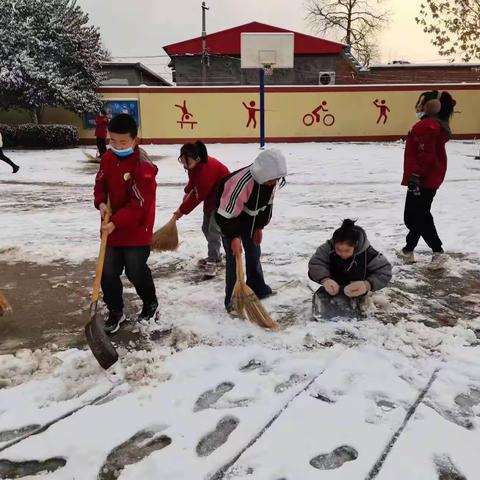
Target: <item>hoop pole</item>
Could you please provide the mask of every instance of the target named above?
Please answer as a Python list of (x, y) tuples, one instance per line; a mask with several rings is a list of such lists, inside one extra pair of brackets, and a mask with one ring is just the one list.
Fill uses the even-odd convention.
[(265, 146), (265, 73), (263, 68), (259, 68), (259, 85), (260, 107), (260, 147), (262, 150)]

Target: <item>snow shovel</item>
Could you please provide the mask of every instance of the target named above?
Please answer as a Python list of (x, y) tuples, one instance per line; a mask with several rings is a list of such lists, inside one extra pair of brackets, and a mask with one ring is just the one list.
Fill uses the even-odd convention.
[[(103, 322), (97, 318), (97, 311), (101, 280), (102, 276), (108, 233), (102, 231), (101, 242), (91, 300), (90, 311), (90, 320), (85, 327), (85, 333), (90, 349), (101, 367), (107, 369), (117, 362), (118, 358), (118, 354), (116, 350), (105, 332)], [(105, 215), (103, 222), (104, 226), (110, 222), (110, 203), (108, 200), (108, 211)]]

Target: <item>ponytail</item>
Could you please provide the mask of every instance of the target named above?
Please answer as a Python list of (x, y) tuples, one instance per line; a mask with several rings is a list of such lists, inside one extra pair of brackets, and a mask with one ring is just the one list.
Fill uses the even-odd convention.
[(339, 243), (346, 243), (351, 246), (355, 246), (359, 242), (361, 234), (359, 230), (355, 226), (356, 221), (349, 219), (344, 219), (342, 223), (341, 227), (336, 230), (333, 235), (332, 240), (334, 244)]

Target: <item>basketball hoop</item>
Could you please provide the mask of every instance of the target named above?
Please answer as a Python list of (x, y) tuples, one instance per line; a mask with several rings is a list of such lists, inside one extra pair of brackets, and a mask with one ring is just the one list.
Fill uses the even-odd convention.
[(273, 74), (274, 67), (273, 64), (265, 63), (267, 64), (263, 64), (263, 68), (265, 76), (272, 76)]

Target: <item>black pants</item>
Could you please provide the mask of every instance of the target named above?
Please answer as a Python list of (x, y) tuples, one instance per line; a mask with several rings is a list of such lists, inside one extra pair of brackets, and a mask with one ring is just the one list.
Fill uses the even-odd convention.
[(15, 163), (8, 158), (3, 152), (2, 148), (0, 148), (0, 160), (4, 161), (6, 163), (12, 167), (12, 168), (16, 167)]
[(421, 189), (420, 195), (415, 195), (411, 192), (407, 192), (404, 214), (404, 222), (409, 231), (406, 238), (406, 244), (405, 249), (413, 252), (421, 237), (422, 237), (427, 245), (431, 248), (433, 252), (442, 252), (442, 243), (438, 235), (431, 212), (431, 206), (437, 190), (429, 189)]
[(107, 151), (106, 144), (106, 139), (104, 138), (97, 137), (96, 140), (97, 147), (100, 157)]
[(122, 311), (124, 306), (123, 299), (123, 285), (120, 277), (124, 269), (127, 277), (133, 285), (143, 302), (148, 305), (157, 301), (155, 289), (151, 272), (147, 264), (147, 260), (150, 254), (150, 246), (139, 246), (137, 247), (107, 247), (101, 284), (103, 293), (104, 300), (109, 310), (118, 311)]
[[(261, 255), (261, 248), (253, 242), (249, 234), (242, 235), (242, 240), (246, 263), (246, 270), (247, 284), (255, 293), (260, 298), (264, 297), (272, 293), (271, 288), (265, 283), (260, 259)], [(231, 249), (231, 241), (225, 237), (222, 237), (223, 244), (226, 254), (226, 278), (225, 303), (226, 308), (231, 304), (233, 291), (236, 281), (236, 260)]]

